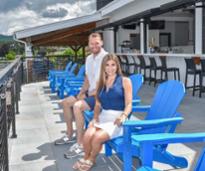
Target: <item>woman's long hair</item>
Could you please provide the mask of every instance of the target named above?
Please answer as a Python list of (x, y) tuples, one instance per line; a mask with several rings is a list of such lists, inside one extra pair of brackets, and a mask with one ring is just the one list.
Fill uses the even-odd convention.
[(103, 59), (101, 66), (100, 75), (99, 81), (97, 86), (97, 90), (96, 97), (98, 100), (98, 96), (103, 87), (105, 87), (106, 79), (107, 79), (107, 75), (105, 71), (106, 65), (109, 60), (111, 60), (115, 61), (117, 68), (116, 74), (118, 75), (122, 75), (122, 73), (120, 63), (117, 56), (114, 54), (107, 54)]

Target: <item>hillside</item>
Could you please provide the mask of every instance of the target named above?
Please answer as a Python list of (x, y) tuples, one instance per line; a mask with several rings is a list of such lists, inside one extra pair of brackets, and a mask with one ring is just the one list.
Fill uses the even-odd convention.
[(13, 41), (13, 37), (11, 36), (1, 35), (0, 33), (0, 42), (8, 42)]

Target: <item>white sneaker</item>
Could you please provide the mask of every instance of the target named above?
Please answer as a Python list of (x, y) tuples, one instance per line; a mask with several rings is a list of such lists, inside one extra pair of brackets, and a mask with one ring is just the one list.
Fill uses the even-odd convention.
[(73, 144), (71, 147), (70, 147), (66, 153), (64, 153), (64, 157), (68, 159), (78, 156), (83, 156), (84, 154), (84, 150), (81, 144), (80, 146), (78, 143)]
[(76, 137), (72, 137), (70, 138), (66, 135), (65, 134), (62, 138), (58, 139), (55, 141), (55, 145), (62, 145), (76, 142)]

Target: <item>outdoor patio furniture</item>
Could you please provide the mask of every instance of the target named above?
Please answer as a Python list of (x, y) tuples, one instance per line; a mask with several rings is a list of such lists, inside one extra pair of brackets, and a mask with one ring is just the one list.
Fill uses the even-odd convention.
[(72, 65), (72, 61), (68, 62), (65, 68), (65, 70), (49, 70), (49, 74), (48, 78), (49, 80), (52, 79), (52, 77), (51, 79), (52, 75), (56, 74), (54, 73), (68, 72), (70, 68)]
[[(176, 143), (181, 143), (200, 142), (204, 142), (205, 140), (205, 132), (201, 132), (203, 133), (167, 133), (143, 135), (132, 136), (132, 140), (136, 143), (139, 143), (141, 148), (140, 147), (141, 159), (142, 167), (136, 170), (139, 171), (158, 171), (160, 170), (153, 169), (152, 166), (154, 155), (153, 157), (155, 148), (158, 148), (158, 145), (164, 145)], [(195, 171), (204, 171), (205, 169), (205, 148), (204, 148), (199, 158), (196, 166), (194, 170)], [(186, 162), (185, 164), (188, 166), (188, 161), (184, 158)]]
[(132, 56), (135, 64), (135, 72), (133, 72), (137, 74), (141, 72), (138, 70), (140, 70), (140, 66), (139, 61), (137, 57), (138, 56)]
[[(196, 65), (194, 61), (194, 58), (185, 58), (186, 66), (185, 84), (186, 89), (192, 88), (193, 90), (193, 94), (192, 92), (193, 97), (195, 95), (195, 91), (199, 90), (200, 82), (197, 86), (196, 81), (196, 79), (197, 75), (200, 81), (200, 78), (201, 70), (196, 68)], [(194, 77), (193, 82), (191, 82), (191, 86), (187, 86), (188, 82), (188, 76), (191, 75)]]
[(81, 87), (84, 81), (85, 69), (85, 65), (82, 65), (79, 70), (77, 75), (70, 75), (66, 74), (58, 75), (56, 77), (57, 82), (56, 83), (56, 88), (57, 94), (61, 100), (62, 99), (64, 98), (64, 89), (65, 91), (65, 88), (68, 95), (71, 90), (73, 90), (73, 88), (74, 88), (78, 87), (78, 90), (80, 86)]
[[(152, 80), (154, 82), (154, 86), (156, 86), (157, 82), (161, 82), (162, 80), (162, 73), (163, 69), (162, 71), (162, 66), (157, 66), (157, 65), (156, 61), (154, 57), (149, 57), (150, 63), (150, 73), (149, 78), (150, 76), (149, 84), (151, 84)], [(157, 71), (160, 71), (160, 79), (157, 79)], [(154, 76), (152, 78), (152, 72), (154, 72)]]
[(143, 56), (144, 55), (139, 55), (137, 56), (140, 62), (139, 65), (139, 71), (141, 74), (143, 69), (144, 79), (145, 81), (149, 81), (149, 79), (151, 78), (147, 77), (146, 73), (147, 69), (149, 72), (150, 68), (150, 65), (147, 65)]
[[(168, 80), (168, 73), (172, 72), (173, 74), (174, 72), (174, 79), (177, 80), (176, 76), (177, 77), (178, 77), (179, 82), (180, 80), (180, 73), (179, 68), (175, 67), (168, 67), (167, 65), (166, 56), (159, 56), (160, 62), (161, 60), (162, 72), (162, 76), (164, 72), (165, 76), (164, 79), (167, 80)], [(163, 76), (162, 77), (163, 79)]]
[[(133, 91), (132, 92), (132, 96), (133, 98), (132, 103), (133, 109), (135, 109), (134, 107), (138, 105), (139, 105), (139, 104), (141, 100), (139, 96), (138, 97), (138, 93), (144, 81), (143, 76), (140, 74), (134, 74), (129, 77), (131, 79)], [(94, 112), (93, 114), (93, 111), (85, 111), (84, 113), (85, 123), (85, 127), (87, 128), (90, 121), (91, 120), (92, 120)], [(131, 116), (130, 114), (129, 117)], [(133, 111), (134, 113), (134, 110)]]
[(120, 62), (123, 74), (128, 75), (129, 74), (128, 71), (128, 64), (127, 57), (124, 55), (118, 55), (118, 58)]
[[(182, 123), (183, 119), (177, 111), (177, 107), (178, 108), (185, 94), (185, 90), (184, 86), (181, 82), (174, 80), (169, 80), (159, 85), (158, 87), (152, 103), (150, 107), (145, 106), (144, 111), (147, 111), (147, 115), (144, 120), (128, 120), (123, 123), (123, 136), (114, 139), (106, 142), (106, 146), (105, 150), (106, 152), (106, 156), (112, 155), (112, 150), (115, 150), (117, 154), (121, 154), (123, 161), (123, 165), (124, 171), (132, 171), (132, 156), (136, 157), (141, 158), (140, 148), (141, 150), (141, 145), (131, 140), (131, 136), (135, 135), (159, 133), (166, 133), (164, 132), (172, 133), (175, 131), (177, 124)], [(166, 151), (167, 145), (163, 145), (155, 149), (153, 153), (154, 153), (154, 160), (157, 161), (170, 164), (174, 166), (181, 167), (187, 167), (185, 160), (182, 158), (168, 154)], [(143, 106), (135, 106), (136, 110), (142, 111)]]
[(51, 92), (54, 93), (56, 90), (56, 84), (57, 84), (62, 80), (59, 78), (64, 78), (70, 76), (75, 76), (74, 72), (77, 66), (77, 63), (75, 63), (71, 66), (70, 70), (63, 72), (55, 72), (53, 75), (52, 79), (50, 81)]
[(200, 83), (200, 90), (199, 97), (203, 96), (202, 95), (202, 93), (205, 93), (205, 87), (204, 83), (205, 73), (205, 59), (200, 59), (201, 67)]
[(127, 61), (127, 68), (128, 72), (127, 72), (130, 76), (130, 74), (134, 74), (135, 72), (135, 64), (136, 66), (134, 58), (132, 55), (126, 55)]

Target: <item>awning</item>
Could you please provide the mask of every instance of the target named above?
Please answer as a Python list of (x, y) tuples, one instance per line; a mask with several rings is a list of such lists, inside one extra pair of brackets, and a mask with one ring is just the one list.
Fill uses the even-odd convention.
[(182, 8), (183, 7), (185, 7), (193, 5), (197, 2), (202, 1), (204, 0), (177, 0), (172, 2), (159, 6), (161, 7), (159, 7), (150, 9), (139, 13), (122, 19), (114, 22), (113, 23), (109, 23), (107, 24), (96, 28), (95, 30), (102, 30), (106, 28), (115, 27), (133, 22), (138, 21), (143, 18), (148, 18), (163, 14), (167, 12)]
[(15, 39), (31, 43), (34, 46), (64, 46), (83, 45), (87, 45), (88, 36), (90, 32), (96, 28), (96, 22), (99, 21), (103, 20), (105, 18), (102, 18), (100, 13), (96, 13), (94, 14), (85, 16), (72, 19), (64, 21), (54, 23), (36, 27), (30, 28), (23, 30), (15, 32), (14, 35)]

